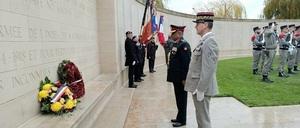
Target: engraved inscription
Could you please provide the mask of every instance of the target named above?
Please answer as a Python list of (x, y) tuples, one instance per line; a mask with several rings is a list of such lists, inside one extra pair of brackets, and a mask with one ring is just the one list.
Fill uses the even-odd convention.
[(17, 26), (1, 25), (0, 26), (0, 39), (3, 38), (22, 38), (22, 27)]
[(49, 76), (51, 73), (51, 71), (49, 70), (37, 70), (35, 71), (21, 74), (17, 76), (14, 76), (10, 79), (12, 79), (12, 88), (24, 87), (22, 86), (27, 85), (33, 82), (39, 81), (43, 79), (45, 76)]
[(33, 28), (29, 28), (28, 30), (29, 34), (29, 37), (31, 40), (35, 40), (39, 39), (40, 33), (39, 34), (39, 29)]

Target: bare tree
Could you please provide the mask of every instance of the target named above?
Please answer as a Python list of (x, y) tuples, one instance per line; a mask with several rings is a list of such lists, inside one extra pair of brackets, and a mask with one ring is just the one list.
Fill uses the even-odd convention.
[(212, 11), (214, 11), (216, 17), (225, 18), (246, 18), (246, 10), (242, 3), (238, 0), (219, 0), (217, 1), (213, 1), (209, 2), (209, 6), (210, 6)]

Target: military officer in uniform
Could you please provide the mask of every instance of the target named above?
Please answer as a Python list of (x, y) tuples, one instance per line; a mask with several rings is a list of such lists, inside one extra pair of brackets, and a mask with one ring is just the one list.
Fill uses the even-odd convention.
[(209, 107), (210, 101), (212, 96), (218, 95), (218, 87), (216, 77), (217, 65), (218, 61), (219, 51), (218, 45), (215, 39), (215, 35), (211, 31), (213, 27), (213, 23), (214, 13), (212, 12), (197, 12), (197, 19), (193, 22), (197, 23), (195, 27), (197, 31), (197, 34), (201, 36), (200, 42), (197, 45), (192, 54), (192, 59), (190, 64), (188, 73), (186, 81), (185, 90), (192, 93), (195, 107), (196, 111), (196, 115), (198, 126), (198, 128), (211, 128), (211, 122), (209, 112)]
[(300, 25), (295, 27), (296, 28), (295, 31), (294, 36), (296, 43), (297, 53), (296, 60), (295, 64), (294, 71), (299, 71), (298, 66), (298, 65), (300, 62)]
[(138, 85), (134, 85), (134, 68), (137, 62), (137, 58), (135, 44), (133, 40), (132, 41), (133, 34), (132, 36), (132, 32), (128, 31), (127, 30), (126, 34), (125, 47), (126, 57), (125, 66), (128, 66), (129, 67), (128, 70), (129, 88), (136, 88), (137, 86)]
[(178, 127), (183, 126), (186, 124), (186, 120), (187, 102), (187, 93), (184, 89), (184, 86), (189, 65), (190, 62), (191, 52), (190, 46), (188, 42), (184, 40), (183, 35), (185, 26), (179, 26), (171, 25), (171, 29), (172, 33), (171, 34), (171, 38), (174, 42), (170, 55), (169, 63), (168, 67), (167, 80), (168, 82), (172, 82), (174, 86), (175, 97), (176, 99), (176, 103), (178, 111), (176, 118), (171, 120), (171, 123), (172, 121), (174, 127)]
[(278, 24), (275, 22), (270, 22), (268, 27), (264, 33), (265, 45), (266, 50), (263, 53), (265, 57), (265, 62), (263, 67), (262, 76), (262, 81), (268, 83), (273, 83), (273, 81), (268, 78), (269, 72), (270, 72), (273, 60), (276, 53), (276, 52), (278, 37), (276, 33), (277, 27)]
[(253, 63), (252, 67), (253, 71), (253, 74), (256, 75), (258, 74), (258, 67), (260, 59), (261, 59), (263, 46), (263, 41), (262, 43), (263, 39), (262, 34), (259, 27), (254, 27), (253, 29), (254, 33), (252, 37), (251, 36), (251, 40), (253, 44)]
[(279, 59), (280, 63), (278, 68), (279, 72), (278, 76), (281, 77), (288, 77), (284, 71), (284, 67), (285, 67), (287, 63), (287, 59), (288, 55), (289, 44), (286, 39), (287, 37), (288, 29), (287, 25), (284, 25), (280, 27), (281, 31), (280, 35), (279, 36), (279, 57), (280, 55)]
[(151, 37), (151, 38), (147, 45), (147, 56), (149, 67), (150, 74), (151, 73), (157, 72), (154, 70), (155, 61), (156, 57), (156, 51), (158, 47), (159, 46), (155, 44), (155, 42), (154, 37)]

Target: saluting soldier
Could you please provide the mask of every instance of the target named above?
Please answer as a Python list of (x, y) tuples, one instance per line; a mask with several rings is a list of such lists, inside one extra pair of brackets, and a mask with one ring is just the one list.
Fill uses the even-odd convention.
[(218, 61), (219, 51), (218, 45), (216, 41), (215, 36), (211, 31), (213, 27), (213, 21), (214, 13), (210, 12), (201, 12), (197, 14), (197, 18), (195, 22), (196, 26), (197, 34), (201, 36), (201, 40), (193, 51), (192, 55), (192, 59), (190, 65), (186, 81), (185, 90), (193, 94), (193, 99), (196, 111), (196, 115), (198, 126), (198, 128), (211, 128), (211, 122), (209, 112), (209, 107), (210, 101), (212, 96), (218, 95), (218, 87), (216, 77), (217, 65)]
[(253, 73), (254, 75), (258, 74), (258, 67), (260, 59), (261, 59), (263, 46), (263, 39), (261, 31), (262, 30), (258, 27), (254, 27), (253, 29), (254, 33), (252, 37), (251, 36), (251, 40), (253, 44), (253, 66), (252, 64)]
[(262, 35), (263, 41), (262, 39), (263, 45), (262, 50), (261, 61), (260, 66), (260, 70), (262, 73), (264, 63), (265, 61), (265, 57), (266, 59), (264, 52), (266, 50), (265, 47), (265, 43), (264, 34), (265, 30), (269, 27), (268, 26), (264, 26), (263, 29)]
[(288, 29), (287, 25), (284, 25), (280, 27), (281, 31), (280, 35), (279, 36), (279, 57), (280, 55), (279, 59), (280, 61), (279, 66), (278, 68), (279, 72), (278, 76), (281, 77), (288, 77), (288, 76), (284, 71), (284, 67), (286, 66), (287, 62), (289, 46), (289, 44), (287, 40), (286, 41), (287, 37)]
[(294, 36), (297, 46), (296, 44), (297, 51), (297, 55), (295, 64), (294, 71), (299, 71), (298, 66), (298, 65), (300, 62), (300, 25), (295, 27), (296, 28), (295, 31)]
[(295, 65), (297, 52), (295, 40), (293, 37), (295, 29), (295, 24), (291, 24), (290, 26), (289, 24), (289, 32), (287, 36), (287, 40), (289, 43), (289, 47), (288, 62), (288, 73), (291, 74), (295, 74), (295, 72), (293, 72), (294, 67)]
[(263, 53), (265, 57), (265, 62), (263, 67), (262, 76), (262, 81), (268, 83), (272, 83), (275, 81), (270, 80), (268, 77), (270, 72), (274, 57), (276, 53), (276, 52), (278, 37), (276, 33), (277, 27), (278, 24), (275, 22), (270, 22), (268, 27), (264, 33), (265, 45), (266, 50)]
[(168, 67), (167, 80), (168, 82), (172, 82), (174, 86), (175, 97), (176, 99), (176, 103), (178, 111), (176, 118), (177, 119), (172, 119), (171, 122), (174, 123), (173, 126), (176, 127), (184, 126), (186, 123), (187, 93), (184, 89), (184, 85), (186, 78), (190, 61), (191, 53), (191, 51), (190, 46), (188, 42), (184, 40), (183, 35), (185, 26), (179, 26), (171, 25), (171, 38), (174, 42), (173, 46), (172, 44), (172, 49), (170, 54), (170, 58)]

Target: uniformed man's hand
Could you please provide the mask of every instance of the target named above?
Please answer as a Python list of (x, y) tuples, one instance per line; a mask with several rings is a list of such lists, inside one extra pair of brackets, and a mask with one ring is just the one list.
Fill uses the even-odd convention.
[(136, 63), (136, 61), (133, 61), (132, 65), (134, 66)]

